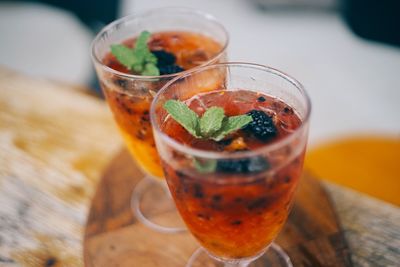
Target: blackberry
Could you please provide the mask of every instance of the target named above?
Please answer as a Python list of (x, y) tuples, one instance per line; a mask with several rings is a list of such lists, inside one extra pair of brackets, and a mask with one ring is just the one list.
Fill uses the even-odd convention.
[(235, 159), (227, 160), (229, 159), (219, 160), (217, 163), (217, 168), (216, 168), (218, 172), (231, 173), (254, 173), (261, 172), (267, 170), (270, 166), (268, 161), (262, 157), (255, 157), (253, 158), (239, 159)]
[(264, 112), (260, 110), (252, 110), (246, 114), (250, 115), (253, 119), (253, 121), (248, 124), (244, 129), (250, 132), (256, 137), (261, 140), (265, 141), (269, 140), (277, 135), (277, 130), (273, 122), (272, 117), (271, 117)]
[(184, 71), (184, 69), (177, 65), (168, 65), (164, 66), (160, 66), (159, 69), (161, 75), (172, 74)]
[(184, 69), (179, 66), (174, 63), (176, 63), (176, 59), (175, 55), (164, 50), (155, 50), (151, 52), (157, 57), (157, 66), (159, 70), (161, 75), (172, 74), (184, 71)]
[(259, 156), (251, 159), (247, 167), (248, 171), (252, 173), (264, 171), (270, 168), (270, 163), (264, 158)]
[(231, 160), (219, 160), (217, 163), (217, 171), (221, 172), (232, 173), (246, 173), (248, 169), (247, 166), (249, 165), (250, 161), (249, 159), (235, 159)]
[(150, 51), (157, 57), (158, 63), (157, 61), (157, 66), (160, 67), (169, 65), (173, 65), (176, 61), (176, 58), (174, 54), (167, 52), (163, 50), (156, 50), (154, 51)]

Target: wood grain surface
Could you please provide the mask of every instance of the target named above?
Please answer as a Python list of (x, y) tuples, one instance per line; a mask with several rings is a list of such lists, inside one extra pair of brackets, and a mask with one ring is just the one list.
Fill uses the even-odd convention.
[[(188, 232), (179, 234), (163, 234), (152, 231), (136, 221), (130, 208), (130, 199), (134, 185), (144, 177), (125, 150), (116, 156), (104, 173), (92, 203), (86, 229), (84, 249), (84, 257), (86, 265), (90, 267), (95, 266), (184, 266), (190, 256), (199, 246)], [(285, 249), (293, 261), (294, 266), (339, 266), (351, 266), (349, 251), (330, 201), (318, 181), (306, 174), (300, 184), (293, 209), (286, 225), (276, 241)], [(168, 216), (168, 214), (159, 214), (156, 216)]]
[(30, 267), (56, 266), (65, 267), (83, 266), (82, 251), (84, 225), (94, 191), (102, 170), (121, 146), (121, 140), (114, 126), (112, 118), (103, 101), (82, 93), (67, 85), (26, 76), (0, 67), (0, 266), (5, 267), (25, 266)]

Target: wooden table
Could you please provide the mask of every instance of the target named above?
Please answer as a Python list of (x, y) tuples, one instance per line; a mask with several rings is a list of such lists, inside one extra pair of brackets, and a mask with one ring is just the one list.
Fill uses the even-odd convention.
[[(82, 253), (83, 231), (92, 197), (102, 170), (119, 150), (122, 144), (111, 117), (105, 105), (102, 101), (77, 91), (69, 86), (20, 75), (0, 67), (0, 266), (83, 266)], [(346, 240), (350, 248), (353, 266), (399, 266), (400, 258), (400, 209), (396, 207), (345, 188), (327, 183), (323, 183), (333, 202), (340, 222), (344, 230)]]

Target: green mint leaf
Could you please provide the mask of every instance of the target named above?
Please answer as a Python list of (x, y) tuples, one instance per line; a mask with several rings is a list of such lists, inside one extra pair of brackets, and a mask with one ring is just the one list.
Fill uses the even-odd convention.
[(138, 63), (140, 64), (136, 64), (132, 65), (132, 69), (136, 72), (141, 73), (143, 71), (144, 67), (142, 64), (143, 63)]
[(218, 141), (222, 140), (224, 137), (233, 132), (240, 129), (252, 121), (252, 117), (249, 115), (239, 115), (237, 116), (227, 117), (223, 120), (221, 128), (211, 137), (213, 140)]
[(139, 63), (138, 60), (137, 56), (133, 53), (133, 50), (121, 44), (113, 44), (115, 45), (111, 45), (111, 52), (116, 58), (120, 63), (129, 69), (132, 69), (132, 66)]
[(165, 102), (164, 107), (172, 117), (172, 118), (185, 128), (192, 135), (197, 138), (202, 138), (199, 134), (199, 118), (197, 114), (192, 110), (184, 103), (177, 100), (169, 100)]
[[(159, 73), (156, 75), (150, 75), (153, 76), (157, 76), (160, 74), (156, 65), (158, 60), (156, 56), (149, 50), (147, 43), (150, 37), (150, 33), (147, 31), (143, 31), (137, 39), (133, 52), (140, 61), (141, 67), (136, 65), (136, 69), (140, 69), (139, 71), (140, 73), (141, 71), (143, 75), (149, 75), (144, 73), (143, 72), (150, 73)], [(153, 71), (149, 71), (147, 67), (145, 66), (150, 63), (155, 65), (151, 67)], [(154, 68), (157, 68), (157, 72), (154, 71)]]
[(201, 173), (208, 173), (213, 172), (216, 170), (217, 164), (217, 160), (213, 159), (210, 159), (205, 161), (201, 161), (195, 158), (193, 159), (193, 163), (196, 169)]
[(224, 109), (220, 107), (212, 107), (206, 110), (206, 111), (203, 115), (200, 120), (200, 131), (202, 136), (205, 137), (211, 136), (213, 134), (221, 128), (223, 119), (225, 118), (224, 111)]
[(150, 32), (146, 31), (142, 31), (136, 41), (134, 50), (140, 51), (141, 52), (145, 50), (148, 50), (147, 44), (148, 40), (150, 37)]
[(218, 141), (222, 140), (226, 136), (231, 133), (242, 128), (253, 120), (250, 115), (242, 115), (227, 117), (224, 114), (224, 110), (220, 107), (212, 107), (206, 110), (206, 111), (201, 118), (183, 102), (176, 100), (168, 100), (164, 105), (164, 107), (172, 117), (174, 119), (196, 138), (209, 138)]
[(149, 63), (153, 63), (155, 65), (157, 64), (158, 60), (156, 56), (149, 50), (147, 51), (149, 52), (146, 56), (146, 62)]
[(159, 76), (160, 74), (159, 70), (155, 64), (151, 63), (147, 63), (145, 66), (143, 72), (142, 70), (142, 75), (149, 76)]
[(147, 31), (143, 31), (138, 37), (135, 43), (135, 48), (131, 49), (121, 44), (111, 45), (111, 53), (116, 57), (119, 62), (130, 70), (131, 70), (142, 75), (149, 76), (159, 76), (160, 74), (159, 70), (157, 67), (157, 58), (150, 50), (147, 44), (151, 34)]

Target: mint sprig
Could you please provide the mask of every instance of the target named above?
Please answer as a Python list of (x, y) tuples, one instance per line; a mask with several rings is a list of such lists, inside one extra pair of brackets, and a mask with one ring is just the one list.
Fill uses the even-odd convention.
[(218, 141), (222, 140), (225, 136), (237, 130), (242, 128), (252, 121), (253, 120), (251, 116), (247, 115), (239, 115), (237, 116), (225, 117), (222, 123), (222, 125), (220, 129), (216, 132), (215, 133), (213, 137), (214, 140)]
[(148, 31), (142, 31), (135, 43), (135, 47), (132, 49), (122, 44), (117, 44), (111, 45), (111, 52), (116, 58), (120, 63), (130, 70), (141, 74), (147, 76), (159, 76), (160, 74), (159, 70), (157, 66), (157, 58), (150, 50), (147, 44), (150, 34)]
[(205, 137), (212, 137), (220, 128), (221, 130), (222, 123), (225, 117), (224, 111), (222, 108), (218, 107), (212, 107), (206, 110), (206, 111), (201, 118), (199, 124), (200, 122), (200, 133)]
[(183, 102), (176, 100), (168, 100), (164, 105), (164, 107), (174, 120), (184, 127), (190, 134), (197, 138), (210, 139), (217, 141), (222, 140), (226, 136), (242, 128), (253, 120), (250, 115), (241, 115), (229, 117), (225, 116), (223, 108), (219, 107), (212, 107), (206, 110), (206, 111), (201, 118)]
[(182, 102), (175, 100), (168, 100), (164, 105), (164, 107), (173, 118), (180, 124), (191, 134), (197, 138), (201, 138), (199, 126), (199, 119), (198, 115), (185, 104)]

